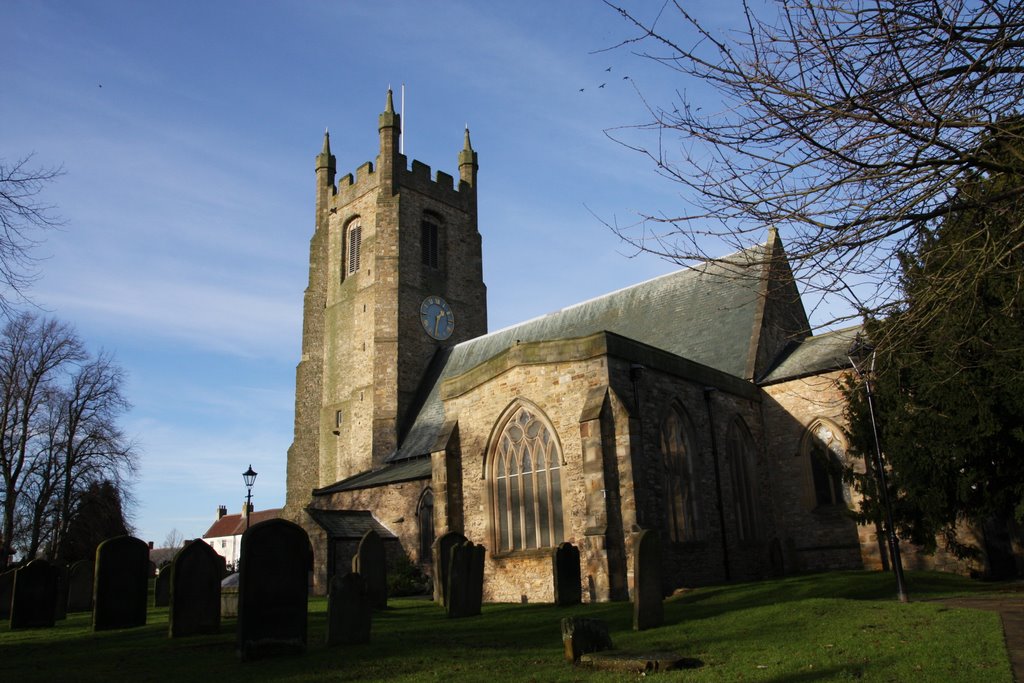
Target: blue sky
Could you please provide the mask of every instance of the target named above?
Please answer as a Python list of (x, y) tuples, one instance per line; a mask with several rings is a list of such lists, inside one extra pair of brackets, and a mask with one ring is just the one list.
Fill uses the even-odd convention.
[[(42, 277), (32, 291), (37, 305), (74, 325), (91, 348), (111, 350), (128, 373), (127, 393), (134, 406), (124, 424), (141, 448), (134, 517), (139, 537), (160, 543), (173, 528), (190, 538), (203, 534), (221, 503), (237, 513), (245, 495), (241, 474), (250, 463), (259, 474), (253, 494), (258, 509), (284, 504), (286, 451), (292, 439), (294, 369), (299, 357), (302, 300), (313, 221), (314, 160), (327, 127), (342, 175), (377, 155), (377, 120), (388, 86), (405, 86), (405, 154), (457, 177), (457, 156), (467, 123), (480, 160), (479, 201), (491, 330), (671, 271), (675, 266), (652, 256), (634, 256), (602, 222), (633, 223), (638, 211), (673, 213), (677, 189), (657, 176), (643, 157), (607, 139), (604, 130), (645, 120), (640, 93), (664, 103), (676, 88), (698, 89), (699, 85), (673, 82), (671, 73), (625, 51), (597, 52), (632, 34), (629, 26), (602, 2), (309, 2), (6, 0), (0, 6), (0, 33), (7, 55), (0, 76), (0, 156), (11, 160), (33, 152), (38, 165), (63, 165), (66, 173), (44, 192), (68, 224), (44, 243)], [(720, 3), (692, 3), (707, 15), (723, 11)], [(642, 12), (656, 12), (660, 3), (637, 3)]]

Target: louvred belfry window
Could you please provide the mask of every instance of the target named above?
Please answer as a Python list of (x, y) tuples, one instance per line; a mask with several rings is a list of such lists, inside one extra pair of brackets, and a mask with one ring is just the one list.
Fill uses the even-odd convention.
[(361, 225), (355, 224), (349, 228), (348, 251), (348, 273), (351, 274), (355, 273), (359, 270), (360, 266), (361, 234)]
[(524, 407), (519, 407), (507, 422), (498, 439), (491, 467), (493, 509), (498, 552), (553, 547), (563, 540), (563, 521), (562, 517), (560, 451), (551, 431), (545, 423)]

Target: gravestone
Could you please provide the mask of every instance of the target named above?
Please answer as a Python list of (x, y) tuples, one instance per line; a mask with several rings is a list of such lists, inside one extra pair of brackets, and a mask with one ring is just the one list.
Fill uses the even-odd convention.
[(446, 606), (449, 566), (452, 547), (467, 541), (465, 536), (457, 532), (448, 532), (435, 540), (432, 546), (432, 552), (434, 571), (434, 601), (441, 606)]
[(335, 575), (331, 580), (328, 599), (328, 608), (327, 645), (369, 643), (370, 639), (373, 606), (368, 595), (365, 582), (360, 574), (352, 572), (342, 576)]
[(366, 532), (360, 542), (352, 563), (352, 571), (359, 574), (364, 580), (371, 603), (374, 609), (387, 609), (387, 576), (386, 557), (383, 542), (379, 535), (372, 529)]
[(173, 638), (201, 634), (216, 634), (220, 631), (221, 608), (221, 577), (224, 564), (223, 560), (210, 545), (199, 539), (189, 542), (177, 553), (171, 565), (164, 570), (170, 570), (169, 611), (169, 636)]
[(10, 629), (54, 627), (54, 616), (54, 607), (57, 593), (58, 569), (45, 560), (39, 559), (30, 562), (16, 571), (10, 613)]
[(607, 623), (597, 619), (578, 617), (566, 617), (561, 620), (561, 628), (565, 660), (574, 663), (578, 663), (584, 654), (608, 650), (613, 648)]
[(660, 541), (656, 530), (642, 530), (634, 536), (634, 630), (643, 630), (660, 626), (663, 622), (664, 616), (661, 574)]
[(91, 611), (94, 585), (94, 562), (87, 560), (81, 560), (72, 564), (68, 571), (68, 588), (67, 609), (68, 613), (75, 612)]
[(446, 610), (447, 615), (454, 618), (480, 615), (482, 602), (483, 572), (485, 549), (483, 545), (475, 545), (469, 541), (452, 547), (450, 556)]
[(68, 588), (68, 564), (61, 562), (54, 565), (57, 572), (57, 588), (54, 603), (54, 620), (63, 620), (67, 618)]
[(580, 555), (579, 549), (567, 542), (563, 542), (553, 551), (554, 603), (559, 606), (568, 606), (577, 605), (582, 602), (582, 589)]
[(104, 630), (145, 626), (147, 613), (149, 568), (149, 545), (142, 540), (129, 536), (120, 536), (105, 541), (97, 547), (94, 583), (93, 628), (97, 631)]
[(166, 607), (169, 605), (170, 593), (171, 571), (171, 565), (165, 565), (159, 572), (154, 583), (154, 607)]
[(220, 595), (221, 613), (222, 618), (237, 617), (238, 613), (238, 597), (239, 573), (231, 573), (221, 581)]
[(6, 620), (10, 618), (11, 603), (13, 595), (13, 589), (16, 569), (8, 569), (0, 574), (0, 619)]
[(296, 654), (305, 650), (307, 638), (307, 619), (308, 575), (312, 550), (307, 534), (300, 526), (283, 519), (272, 519), (252, 525), (242, 536), (239, 582), (238, 623), (238, 654), (243, 661), (283, 654)]

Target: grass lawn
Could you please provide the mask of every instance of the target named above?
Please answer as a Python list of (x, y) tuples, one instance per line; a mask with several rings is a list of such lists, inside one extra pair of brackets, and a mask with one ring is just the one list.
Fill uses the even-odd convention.
[(485, 605), (482, 617), (448, 620), (441, 609), (422, 599), (391, 599), (389, 610), (374, 614), (372, 644), (328, 649), (323, 645), (327, 601), (318, 597), (310, 600), (309, 645), (306, 654), (241, 664), (235, 654), (235, 619), (224, 619), (220, 635), (168, 640), (166, 608), (150, 609), (147, 627), (93, 634), (88, 614), (73, 615), (53, 629), (12, 631), (0, 626), (0, 680), (19, 683), (26, 681), (270, 681), (617, 681), (638, 679), (637, 675), (574, 669), (563, 661), (559, 622), (562, 616), (579, 615), (607, 620), (617, 649), (671, 650), (702, 662), (700, 668), (657, 674), (657, 680), (803, 682), (859, 679), (873, 681), (1008, 682), (1013, 681), (997, 613), (948, 608), (930, 598), (994, 591), (1000, 588), (953, 576), (911, 572), (907, 579), (914, 602), (903, 606), (895, 600), (892, 575), (864, 572), (841, 572), (692, 590), (665, 601), (666, 626), (633, 633), (630, 603), (609, 603), (563, 608), (546, 605)]

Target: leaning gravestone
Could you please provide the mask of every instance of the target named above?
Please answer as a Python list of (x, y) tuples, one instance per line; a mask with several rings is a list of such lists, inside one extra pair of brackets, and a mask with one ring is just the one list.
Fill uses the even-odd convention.
[(68, 589), (67, 612), (76, 612), (91, 611), (94, 582), (94, 562), (87, 560), (81, 560), (72, 564), (68, 571)]
[(169, 605), (170, 593), (171, 571), (171, 565), (167, 565), (158, 571), (154, 585), (154, 607), (166, 607)]
[(387, 576), (386, 557), (382, 539), (372, 528), (366, 532), (359, 544), (357, 552), (352, 561), (352, 571), (363, 577), (371, 603), (374, 609), (387, 609)]
[(16, 570), (10, 614), (10, 629), (54, 627), (54, 616), (54, 606), (57, 594), (58, 569), (45, 560), (37, 559)]
[(204, 541), (197, 539), (187, 543), (176, 555), (170, 568), (169, 623), (169, 636), (173, 638), (193, 635), (218, 633), (220, 629), (221, 607), (221, 576), (224, 564), (223, 559)]
[(373, 606), (367, 593), (365, 582), (360, 574), (352, 572), (342, 576), (335, 575), (331, 580), (328, 599), (328, 608), (327, 645), (368, 643), (370, 639)]
[(0, 619), (7, 620), (10, 616), (11, 604), (13, 593), (14, 582), (16, 569), (8, 569), (0, 574)]
[(582, 602), (582, 590), (580, 556), (580, 550), (568, 542), (562, 542), (553, 553), (554, 601), (557, 606), (568, 606), (577, 605)]
[(104, 541), (97, 547), (94, 587), (93, 630), (103, 630), (138, 627), (146, 624), (149, 569), (148, 544), (135, 537), (121, 536)]
[(452, 547), (467, 541), (465, 536), (457, 532), (448, 532), (435, 540), (432, 546), (432, 554), (434, 570), (434, 601), (441, 606), (447, 606), (447, 592), (449, 568)]
[(643, 530), (634, 536), (634, 630), (643, 630), (659, 626), (663, 623), (664, 617), (661, 575), (660, 541), (656, 530)]
[(482, 603), (483, 571), (485, 550), (484, 546), (466, 542), (452, 547), (450, 556), (446, 610), (448, 616), (453, 618), (480, 615)]
[(300, 526), (283, 519), (272, 519), (254, 525), (242, 535), (239, 581), (238, 624), (238, 654), (243, 661), (269, 656), (299, 653), (305, 650), (307, 638), (307, 603), (311, 548), (307, 534)]

